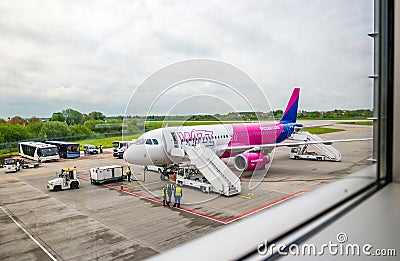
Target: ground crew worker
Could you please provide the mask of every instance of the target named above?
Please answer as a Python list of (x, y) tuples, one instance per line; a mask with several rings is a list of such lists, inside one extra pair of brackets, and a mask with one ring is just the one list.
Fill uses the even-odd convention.
[(162, 189), (163, 207), (164, 206), (167, 204), (167, 184), (165, 184)]
[(174, 205), (172, 206), (180, 208), (180, 204), (181, 198), (183, 195), (182, 191), (181, 184), (179, 184), (175, 187), (174, 194)]
[(129, 166), (128, 166), (126, 170), (127, 176), (128, 178), (128, 182), (131, 182), (131, 170)]
[(61, 174), (63, 179), (63, 186), (67, 187), (66, 186), (68, 185), (67, 178), (68, 173), (64, 172), (62, 168), (61, 170)]
[(173, 184), (171, 184), (170, 181), (167, 185), (168, 202), (168, 206), (170, 205), (172, 196), (173, 188)]

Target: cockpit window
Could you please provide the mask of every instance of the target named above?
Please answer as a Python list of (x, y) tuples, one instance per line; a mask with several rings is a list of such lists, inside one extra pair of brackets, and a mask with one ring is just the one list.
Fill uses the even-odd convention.
[(135, 143), (135, 145), (141, 145), (145, 143), (145, 140), (143, 139), (138, 139)]
[(152, 139), (154, 145), (158, 145), (159, 144), (157, 139)]
[(149, 145), (153, 145), (153, 144), (151, 139), (147, 139), (145, 144)]

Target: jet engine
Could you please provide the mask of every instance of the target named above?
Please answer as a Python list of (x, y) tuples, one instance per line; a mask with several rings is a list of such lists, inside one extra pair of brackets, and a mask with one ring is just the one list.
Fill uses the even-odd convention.
[(237, 155), (234, 159), (234, 165), (237, 170), (242, 171), (249, 171), (263, 168), (269, 161), (269, 156), (266, 155), (260, 152), (250, 152), (248, 153), (244, 153)]

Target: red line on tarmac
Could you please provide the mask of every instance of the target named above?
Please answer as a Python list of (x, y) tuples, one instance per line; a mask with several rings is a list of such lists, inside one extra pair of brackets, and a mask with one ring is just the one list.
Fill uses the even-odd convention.
[(122, 192), (138, 197), (146, 199), (154, 202), (161, 203), (161, 200), (158, 200), (158, 199), (143, 195), (139, 193), (134, 192), (126, 189), (121, 189), (120, 187), (106, 184), (104, 184), (104, 186), (110, 188), (121, 191)]
[[(268, 203), (264, 205), (251, 210), (228, 219), (222, 219), (209, 215), (198, 212), (190, 209), (184, 208), (179, 208), (179, 210), (199, 216), (214, 221), (224, 224), (228, 224), (232, 222), (255, 213), (259, 211), (267, 208), (304, 193), (309, 192), (308, 190), (303, 190), (292, 194)], [(125, 189), (121, 189), (121, 187), (111, 185), (107, 184), (103, 184), (103, 186), (116, 190), (132, 195), (138, 197), (146, 199), (153, 202), (160, 203), (161, 205), (162, 201), (161, 200), (147, 196)], [(86, 177), (78, 175), (78, 177), (84, 180), (88, 181), (90, 180)]]
[(225, 219), (225, 224), (227, 224), (234, 221), (242, 218), (255, 213), (259, 211), (267, 208), (277, 204), (294, 197), (299, 195), (303, 193), (309, 192), (309, 190), (303, 190), (297, 192), (281, 198), (274, 201), (268, 203), (264, 205), (251, 210), (233, 217), (226, 220)]

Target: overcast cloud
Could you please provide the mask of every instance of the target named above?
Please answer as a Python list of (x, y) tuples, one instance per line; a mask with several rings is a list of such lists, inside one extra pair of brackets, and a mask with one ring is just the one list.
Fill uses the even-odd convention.
[[(98, 1), (0, 1), (0, 117), (6, 118), (13, 115), (48, 117), (54, 112), (71, 107), (82, 112), (101, 111), (108, 115), (122, 115), (134, 89), (152, 73), (169, 64), (192, 58), (209, 58), (231, 64), (243, 70), (256, 81), (267, 96), (273, 109), (283, 109), (294, 86), (302, 87), (300, 109), (313, 110), (372, 108), (372, 83), (366, 76), (372, 73), (373, 53), (373, 41), (366, 34), (373, 31), (373, 0), (328, 0), (318, 1), (306, 0), (278, 1), (274, 0), (246, 1), (219, 0), (215, 1)], [(174, 113), (227, 113), (231, 107), (226, 104), (233, 104), (235, 109), (248, 110), (245, 105), (241, 106), (229, 92), (211, 86), (208, 93), (215, 102), (211, 111), (209, 104), (205, 110), (201, 97), (192, 103), (189, 110), (181, 106), (174, 107)], [(157, 110), (165, 113), (174, 105), (166, 103)], [(176, 99), (184, 99), (185, 92), (175, 92)], [(148, 108), (137, 108), (136, 114), (145, 114)], [(222, 97), (226, 100), (225, 104), (216, 102)], [(141, 98), (146, 101), (146, 91)]]

